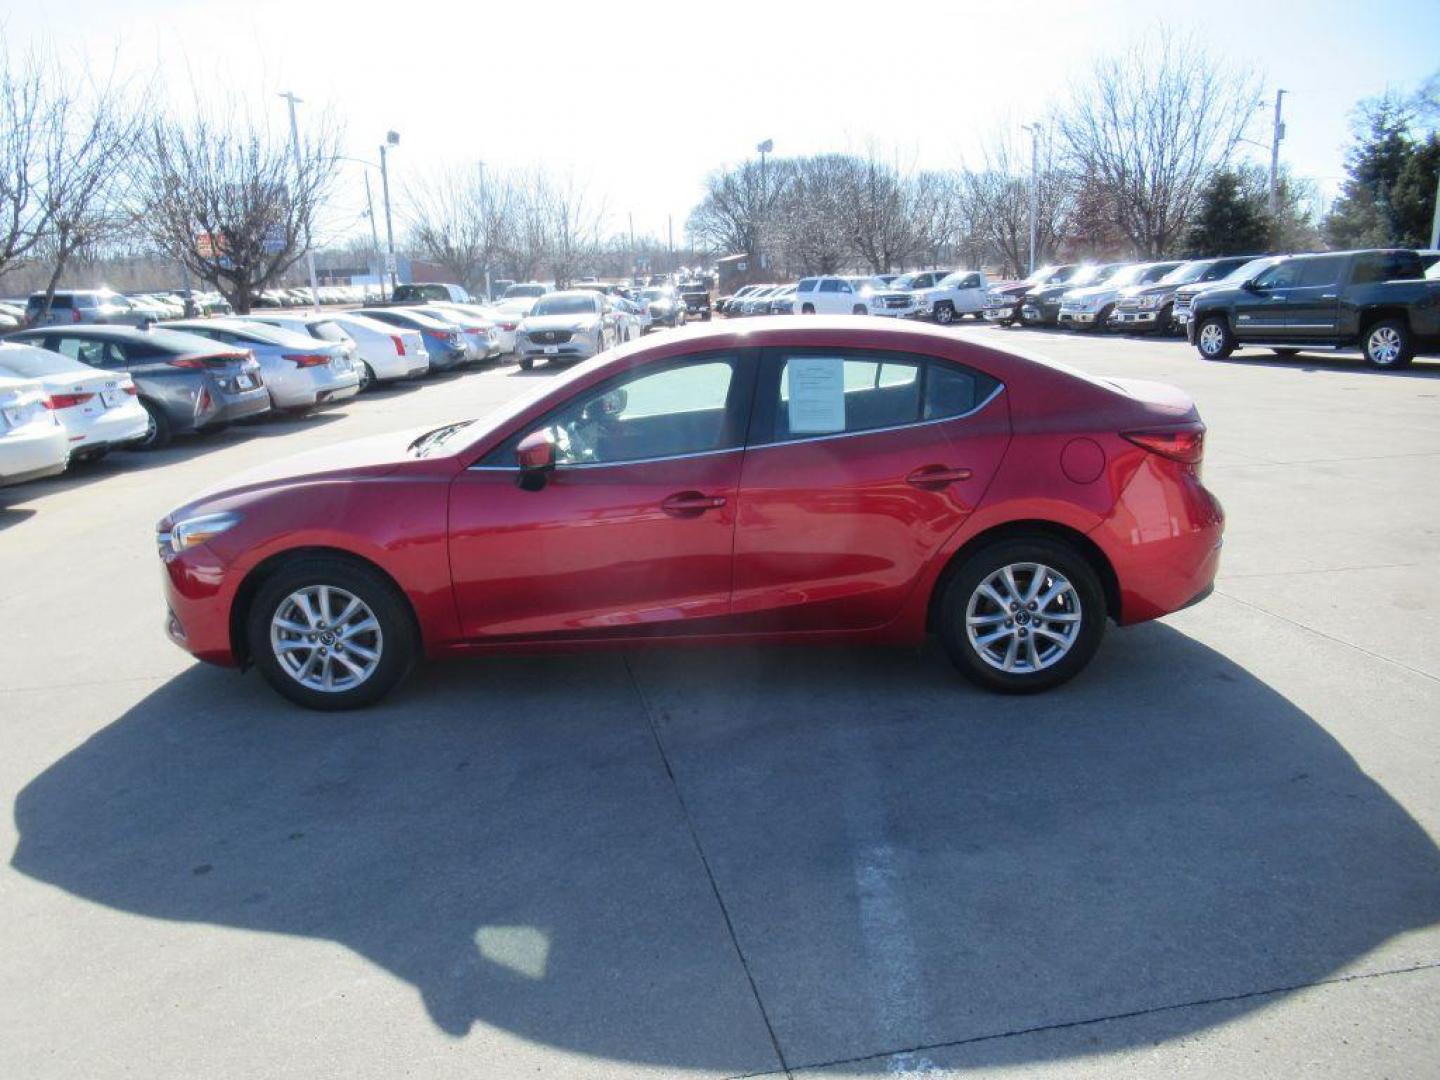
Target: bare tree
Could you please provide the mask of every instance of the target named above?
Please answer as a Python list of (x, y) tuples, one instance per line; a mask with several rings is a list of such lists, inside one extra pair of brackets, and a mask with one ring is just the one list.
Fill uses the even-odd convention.
[(46, 80), (46, 68), (33, 58), (14, 66), (8, 53), (0, 49), (0, 275), (18, 265), (41, 240), (47, 221), (45, 201), (42, 197), (41, 150), (45, 131), (50, 122), (50, 89)]
[(528, 195), (538, 207), (537, 219), (542, 225), (546, 261), (558, 288), (565, 288), (593, 262), (600, 245), (600, 230), (603, 213), (601, 205), (591, 198), (583, 185), (577, 184), (573, 176), (553, 177), (538, 169)]
[(779, 236), (783, 222), (776, 217), (780, 204), (789, 198), (788, 188), (795, 171), (787, 160), (779, 159), (763, 164), (749, 160), (737, 167), (716, 170), (706, 179), (706, 195), (689, 216), (686, 228), (699, 243), (723, 252), (759, 255), (763, 235), (767, 228)]
[(854, 159), (842, 154), (828, 154), (783, 161), (778, 166), (785, 171), (784, 193), (772, 216), (772, 243), (782, 251), (788, 268), (802, 274), (834, 273), (846, 267), (852, 256), (850, 201), (855, 185), (851, 174), (855, 165)]
[(145, 219), (157, 244), (197, 276), (216, 285), (238, 312), (248, 312), (258, 292), (274, 283), (314, 245), (317, 215), (334, 182), (340, 139), (337, 127), (324, 116), (302, 142), (298, 162), (284, 139), (276, 139), (250, 121), (221, 123), (201, 116), (187, 123), (157, 119), (145, 135), (139, 167)]
[(443, 267), (450, 279), (475, 294), (482, 290), (486, 275), (509, 246), (514, 200), (513, 190), (508, 180), (480, 167), (447, 169), (408, 188), (407, 193), (413, 245), (428, 259)]
[(971, 232), (960, 176), (952, 171), (921, 171), (910, 179), (910, 203), (915, 233), (916, 246), (911, 256), (917, 263), (923, 260), (933, 266), (941, 265), (956, 250), (961, 236)]
[(895, 264), (908, 258), (921, 247), (916, 210), (912, 200), (913, 190), (897, 169), (877, 161), (873, 149), (866, 160), (855, 159), (855, 166), (850, 172), (850, 236), (855, 253), (868, 264), (872, 273), (889, 273)]
[[(72, 258), (79, 252), (95, 252), (130, 229), (134, 221), (131, 198), (135, 175), (127, 165), (130, 150), (142, 130), (140, 118), (148, 111), (149, 95), (132, 96), (112, 79), (104, 84), (94, 84), (78, 92), (57, 91), (46, 109), (42, 141), (43, 203), (46, 221), (43, 249), (51, 267), (40, 312), (42, 319), (49, 311), (55, 290)], [(53, 85), (62, 86), (62, 80), (54, 78)]]
[(1223, 67), (1194, 40), (1181, 40), (1164, 31), (1133, 46), (1126, 54), (1098, 61), (1088, 82), (1077, 87), (1070, 106), (1060, 117), (1060, 129), (1077, 172), (1101, 187), (1115, 217), (1115, 223), (1141, 257), (1158, 257), (1170, 251), (1179, 241), (1195, 209), (1202, 186), (1215, 168), (1227, 163), (1253, 114), (1259, 96), (1256, 81)]

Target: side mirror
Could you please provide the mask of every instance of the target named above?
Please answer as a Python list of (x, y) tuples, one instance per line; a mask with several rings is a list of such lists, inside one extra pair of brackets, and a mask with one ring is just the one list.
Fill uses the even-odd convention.
[(545, 486), (549, 473), (555, 469), (555, 444), (552, 436), (548, 430), (539, 430), (528, 435), (517, 445), (517, 457), (520, 471), (519, 486), (526, 491), (538, 491)]
[(1242, 283), (1241, 288), (1247, 292), (1256, 293), (1264, 291), (1262, 287), (1258, 285), (1255, 279), (1248, 279)]

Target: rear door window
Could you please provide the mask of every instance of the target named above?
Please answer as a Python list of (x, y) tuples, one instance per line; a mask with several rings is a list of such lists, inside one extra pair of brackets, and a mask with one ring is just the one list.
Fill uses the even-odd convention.
[(1345, 256), (1324, 256), (1315, 258), (1299, 260), (1299, 276), (1295, 284), (1299, 287), (1326, 287), (1338, 284), (1345, 261)]
[(821, 279), (819, 286), (819, 291), (823, 293), (836, 293), (841, 291), (839, 279)]
[(1417, 279), (1424, 277), (1424, 264), (1420, 257), (1410, 251), (1389, 251), (1367, 253), (1356, 256), (1351, 284), (1369, 284), (1395, 280)]

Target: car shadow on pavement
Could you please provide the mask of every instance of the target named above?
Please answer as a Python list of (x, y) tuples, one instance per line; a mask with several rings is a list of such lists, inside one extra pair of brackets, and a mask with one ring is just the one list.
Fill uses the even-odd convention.
[(1359, 354), (1303, 351), (1292, 356), (1284, 357), (1261, 353), (1238, 352), (1222, 360), (1211, 360), (1206, 363), (1251, 367), (1291, 368), (1307, 372), (1354, 373), (1366, 374), (1389, 379), (1400, 378), (1432, 379), (1440, 376), (1440, 364), (1426, 363), (1426, 357), (1417, 357), (1411, 366), (1394, 370), (1384, 370), (1369, 366)]
[(1127, 630), (1078, 681), (1045, 696), (1007, 699), (973, 690), (925, 650), (734, 649), (479, 660), (428, 667), (384, 704), (364, 714), (309, 714), (282, 703), (256, 678), (198, 666), (170, 681), (29, 782), (15, 800), (15, 870), (81, 898), (141, 916), (337, 941), (418, 989), (433, 1024), (458, 1037), (479, 1020), (538, 1043), (621, 1061), (744, 1072), (778, 1068), (765, 1019), (792, 1068), (973, 1039), (971, 1064), (1069, 1052), (1056, 1042), (995, 1039), (1000, 1034), (1154, 1010), (1143, 1040), (1180, 1035), (1266, 1005), (1256, 991), (1284, 991), (1337, 975), (1395, 936), (1440, 922), (1440, 853), (1422, 828), (1308, 715), (1224, 656), (1164, 624)]

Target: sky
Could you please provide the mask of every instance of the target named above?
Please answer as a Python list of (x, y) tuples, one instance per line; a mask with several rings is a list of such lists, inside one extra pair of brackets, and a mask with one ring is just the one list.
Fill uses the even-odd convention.
[[(677, 245), (709, 171), (754, 156), (757, 142), (773, 138), (776, 155), (871, 149), (905, 166), (945, 168), (979, 163), (983, 142), (1048, 113), (1099, 58), (1166, 28), (1201, 42), (1219, 59), (1258, 79), (1269, 101), (1278, 87), (1288, 91), (1282, 162), (1332, 197), (1342, 175), (1351, 111), (1358, 100), (1390, 90), (1408, 93), (1440, 68), (1440, 3), (1405, 0), (1330, 2), (1203, 0), (1199, 3), (1109, 2), (1027, 5), (1022, 17), (1010, 5), (937, 0), (917, 5), (816, 0), (801, 4), (728, 0), (705, 4), (426, 0), (424, 4), (260, 0), (162, 3), (155, 0), (52, 0), (13, 6), (0, 19), (0, 41), (11, 54), (37, 43), (51, 47), (74, 74), (116, 66), (129, 78), (155, 80), (171, 108), (244, 109), (286, 133), (285, 89), (301, 96), (300, 125), (327, 109), (343, 124), (348, 155), (373, 160), (386, 130), (400, 133), (390, 175), (398, 213), (406, 185), (444, 165), (515, 169), (539, 163), (572, 178), (607, 210), (610, 228), (665, 238), (672, 221)], [(363, 165), (346, 163), (332, 229), (365, 231)], [(1269, 145), (1269, 104), (1257, 110), (1249, 138)], [(1268, 163), (1268, 149), (1246, 146), (1243, 153)]]

